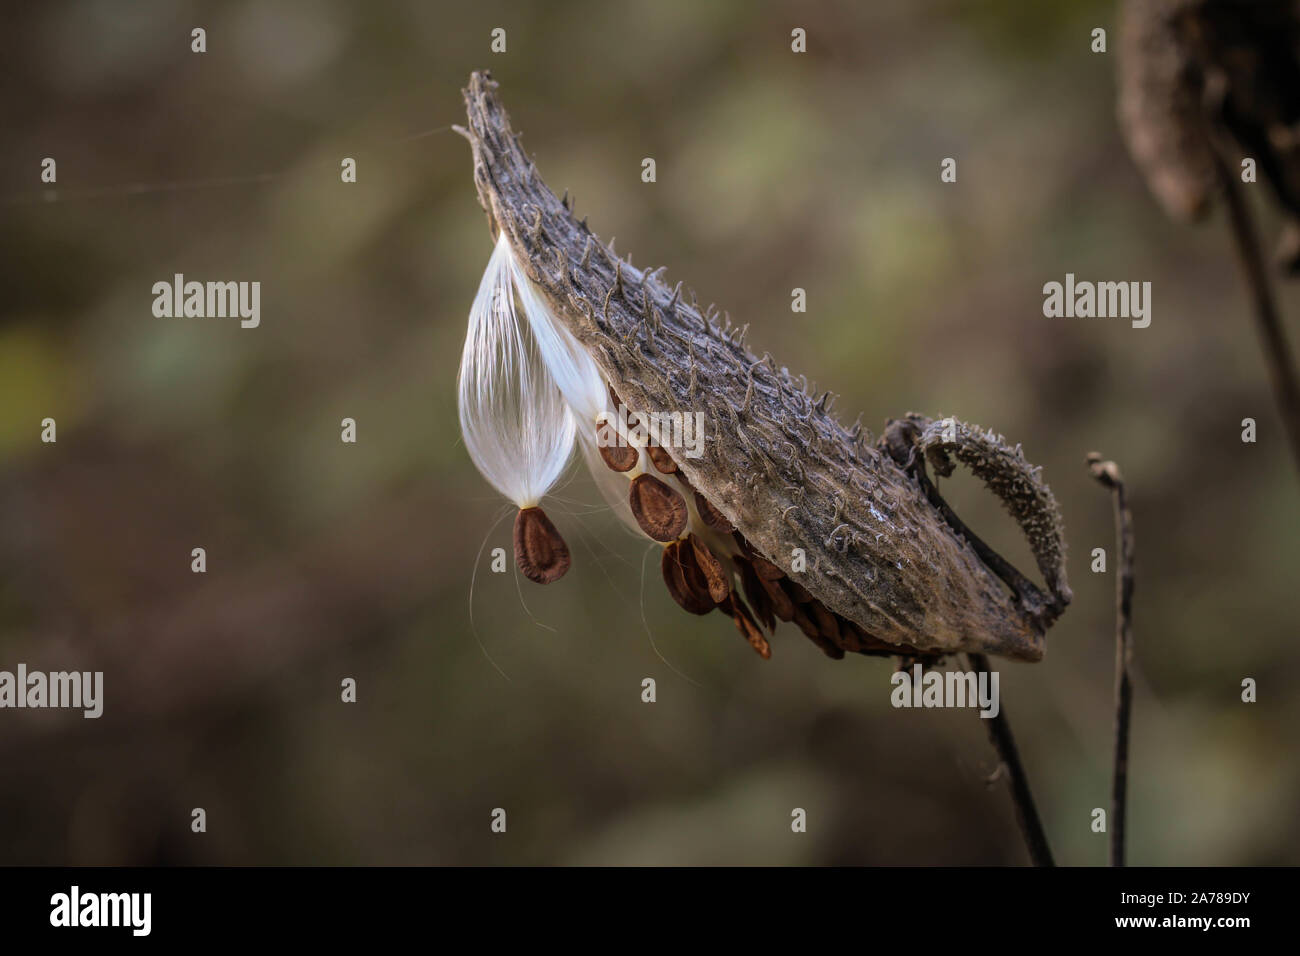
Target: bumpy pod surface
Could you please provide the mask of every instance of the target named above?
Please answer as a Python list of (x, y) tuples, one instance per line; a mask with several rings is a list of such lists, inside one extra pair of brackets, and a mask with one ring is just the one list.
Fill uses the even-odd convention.
[[(831, 610), (886, 645), (934, 656), (975, 650), (1025, 660), (1042, 658), (1045, 630), (1064, 604), (1045, 614), (1042, 594), (1019, 591), (991, 568), (928, 495), (913, 463), (859, 427), (845, 428), (829, 411), (829, 394), (812, 397), (803, 382), (767, 355), (760, 359), (745, 346), (741, 333), (699, 309), (693, 294), (663, 281), (661, 270), (641, 271), (601, 242), (544, 183), (512, 129), (489, 73), (474, 73), (465, 92), (475, 184), (495, 239), (503, 233), (540, 295), (594, 360), (627, 407), (637, 413), (703, 414), (705, 437), (699, 457), (678, 456), (680, 473), (755, 551)], [(1048, 520), (1025, 517), (1044, 541), (1031, 542), (1053, 567), (1047, 580), (1055, 595), (1065, 594), (1062, 531), (1051, 501)], [(1039, 479), (1021, 459), (1010, 464), (1038, 494)], [(1004, 462), (988, 449), (977, 456), (995, 472)]]

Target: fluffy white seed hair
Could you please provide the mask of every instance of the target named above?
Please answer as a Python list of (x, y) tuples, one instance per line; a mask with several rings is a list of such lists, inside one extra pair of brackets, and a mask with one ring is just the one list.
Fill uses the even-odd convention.
[[(567, 353), (567, 343), (552, 331), (559, 328), (518, 267), (504, 234), (495, 246), (472, 306), (458, 380), (459, 419), (467, 450), (484, 479), (520, 508), (536, 507), (562, 474), (573, 449), (576, 423), (551, 367), (557, 367), (571, 390), (580, 395), (574, 369), (579, 367)], [(516, 295), (523, 308), (523, 322), (516, 306)], [(602, 385), (593, 364), (598, 390)]]
[[(594, 361), (569, 330), (554, 317), (545, 301), (528, 278), (517, 258), (507, 251), (514, 287), (545, 362), (556, 384), (573, 411), (580, 435), (584, 438), (592, 437), (597, 419), (612, 408), (603, 377)], [(503, 236), (498, 242), (498, 251), (505, 241)]]

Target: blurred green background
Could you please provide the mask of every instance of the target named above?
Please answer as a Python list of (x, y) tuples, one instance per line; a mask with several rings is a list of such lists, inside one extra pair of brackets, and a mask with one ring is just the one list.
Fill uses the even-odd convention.
[[(595, 232), (751, 324), (750, 345), (839, 393), (839, 414), (879, 428), (907, 410), (954, 415), (1001, 431), (1043, 466), (1067, 519), (1075, 600), (1038, 665), (1002, 663), (1002, 690), (1059, 862), (1103, 864), (1107, 837), (1090, 832), (1091, 808), (1108, 806), (1113, 652), (1113, 542), (1109, 499), (1083, 465), (1092, 448), (1119, 461), (1130, 483), (1138, 537), (1136, 696), (1129, 829), (1133, 864), (1300, 863), (1296, 639), (1297, 489), (1221, 217), (1198, 229), (1167, 224), (1130, 163), (1114, 123), (1115, 11), (1111, 3), (585, 3), (99, 2), (8, 8), (0, 89), (0, 668), (104, 670), (106, 714), (96, 722), (67, 711), (0, 711), (0, 863), (913, 864), (1026, 862), (1004, 782), (986, 783), (996, 763), (974, 712), (892, 710), (889, 660), (829, 660), (789, 624), (778, 629), (771, 662), (758, 660), (723, 617), (687, 618), (663, 591), (656, 550), (625, 533), (578, 468), (548, 509), (575, 551), (571, 574), (547, 590), (487, 570), (490, 549), (510, 546), (508, 510), (472, 467), (457, 433), (454, 386), (467, 312), (491, 247), (464, 140), (440, 128), (464, 119), (460, 91), (472, 69), (489, 67), (549, 186), (572, 191)], [(151, 285), (178, 271), (193, 279), (262, 281), (262, 324), (153, 318)], [(1043, 318), (1041, 286), (1069, 272), (1083, 279), (1153, 281), (1154, 322)], [(1025, 569), (1033, 567), (1009, 520), (971, 480), (944, 485), (967, 521)], [(37, 177), (42, 157), (57, 158), (59, 184), (47, 194)], [(1094, 26), (1110, 30), (1110, 54), (1089, 52)], [(1111, 572), (1089, 573), (1094, 546), (1112, 554)], [(958, 183), (939, 183), (940, 159), (958, 159)], [(358, 444), (339, 442), (341, 418), (357, 419)], [(58, 444), (39, 442), (43, 417), (58, 419)], [(1259, 681), (1259, 703), (1240, 703), (1242, 678)], [(190, 550), (207, 548), (208, 573), (190, 573)], [(790, 833), (791, 808), (808, 810), (808, 833)], [(491, 28), (507, 29), (507, 53), (489, 53)], [(358, 703), (339, 702), (342, 678), (358, 680)], [(794, 26), (808, 30), (808, 54), (789, 51)], [(1239, 441), (1245, 416), (1259, 421), (1259, 443)], [(358, 184), (339, 182), (345, 156), (358, 160)], [(208, 53), (190, 53), (192, 27), (206, 28)], [(192, 807), (206, 808), (208, 833), (190, 833)], [(808, 290), (808, 313), (789, 311), (793, 287)], [(508, 810), (508, 833), (489, 832), (494, 807)], [(657, 159), (658, 183), (640, 182), (644, 156)], [(641, 703), (642, 678), (657, 679), (658, 702)]]

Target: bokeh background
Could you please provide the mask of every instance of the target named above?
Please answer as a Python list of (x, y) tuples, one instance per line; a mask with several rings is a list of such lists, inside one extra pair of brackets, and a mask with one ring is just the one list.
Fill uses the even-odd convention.
[[(1114, 122), (1116, 11), (1110, 2), (575, 3), (97, 2), (10, 6), (0, 38), (0, 668), (103, 670), (106, 713), (0, 711), (0, 863), (455, 864), (1018, 864), (1026, 861), (1004, 782), (974, 712), (892, 710), (888, 660), (830, 661), (788, 624), (763, 663), (720, 616), (687, 618), (662, 589), (655, 551), (625, 533), (577, 468), (549, 509), (575, 549), (571, 574), (547, 590), (487, 570), (490, 549), (509, 546), (509, 511), (474, 470), (458, 437), (453, 385), (469, 306), (491, 247), (463, 140), (442, 128), (463, 118), (460, 91), (472, 69), (489, 67), (548, 184), (571, 191), (596, 232), (751, 324), (751, 345), (841, 394), (836, 409), (873, 427), (908, 410), (954, 415), (1000, 430), (1043, 466), (1067, 519), (1075, 604), (1051, 633), (1044, 663), (1001, 665), (1003, 696), (1060, 862), (1103, 864), (1106, 837), (1090, 832), (1091, 808), (1109, 806), (1114, 580), (1110, 500), (1083, 465), (1092, 448), (1120, 462), (1130, 482), (1138, 537), (1136, 698), (1129, 829), (1134, 864), (1300, 863), (1296, 633), (1297, 489), (1221, 216), (1198, 229), (1167, 224), (1129, 161)], [(1142, 331), (1122, 320), (1044, 319), (1041, 286), (1069, 272), (1083, 279), (1153, 281), (1154, 322)], [(262, 281), (262, 324), (153, 318), (151, 285), (178, 272), (195, 279)], [(962, 478), (944, 487), (969, 523), (1028, 570), (1029, 554), (993, 498)], [(38, 182), (44, 156), (57, 158), (58, 186)], [(1088, 571), (1094, 546), (1112, 555), (1108, 574)], [(1089, 52), (1095, 26), (1109, 30), (1111, 53)], [(958, 158), (958, 183), (940, 184), (939, 162)], [(808, 834), (790, 833), (791, 808), (808, 810)], [(359, 183), (340, 183), (341, 158), (357, 159)], [(207, 548), (208, 573), (190, 573), (191, 548)], [(43, 417), (57, 418), (58, 444), (39, 442)], [(494, 807), (508, 810), (508, 834), (488, 831)], [(1240, 702), (1242, 678), (1259, 681), (1259, 703)], [(790, 313), (793, 287), (808, 289), (808, 313)], [(789, 51), (794, 26), (808, 30), (808, 54)], [(190, 53), (192, 27), (207, 29), (207, 54)], [(358, 703), (340, 703), (342, 678), (358, 680)], [(341, 418), (357, 419), (358, 443), (340, 442)], [(208, 833), (190, 833), (191, 808), (207, 810)], [(1240, 442), (1245, 416), (1259, 421), (1258, 444)], [(657, 679), (658, 702), (641, 703), (642, 678)], [(488, 52), (496, 26), (507, 29), (507, 53)], [(657, 159), (658, 182), (640, 182), (644, 156)]]

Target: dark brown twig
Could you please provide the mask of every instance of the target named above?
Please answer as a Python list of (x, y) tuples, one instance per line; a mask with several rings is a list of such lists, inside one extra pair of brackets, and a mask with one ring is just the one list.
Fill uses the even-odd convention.
[[(1050, 867), (1055, 865), (1049, 844), (1038, 813), (1010, 726), (1005, 707), (1000, 706), (995, 717), (980, 719), (985, 725), (992, 743), (1008, 773), (1015, 812), (1032, 861), (1035, 866)], [(989, 673), (991, 669), (987, 657), (981, 653), (967, 653), (968, 667), (977, 673)]]
[(1087, 458), (1093, 477), (1113, 492), (1116, 536), (1119, 548), (1119, 563), (1116, 592), (1117, 598), (1115, 685), (1114, 758), (1110, 822), (1110, 865), (1125, 866), (1125, 836), (1129, 733), (1131, 718), (1131, 683), (1129, 670), (1132, 658), (1132, 640), (1131, 617), (1133, 585), (1134, 533), (1125, 485), (1117, 465), (1112, 461), (1103, 461), (1100, 454), (1093, 452)]
[[(974, 534), (947, 504), (927, 474), (927, 455), (921, 453), (925, 435), (934, 423), (922, 416), (910, 415), (901, 420), (891, 421), (882, 440), (882, 446), (914, 479), (953, 530), (965, 540), (1022, 602), (1026, 602), (1044, 630), (1069, 602), (1070, 595), (1063, 564), (1064, 545), (1060, 538), (1046, 548), (1040, 539), (1040, 550), (1053, 551), (1063, 559), (1059, 562), (1046, 561), (1045, 576), (1056, 583), (1050, 600), (1017, 569)], [(1055, 866), (1054, 861), (1024, 770), (1005, 709), (999, 706), (996, 716), (981, 719), (1009, 777), (1015, 813), (1033, 863), (1037, 866)], [(991, 673), (987, 655), (969, 651), (966, 655), (969, 669), (977, 673)], [(1049, 491), (1044, 487), (1045, 504), (1037, 509), (1057, 518), (1049, 523), (1060, 537), (1059, 514)], [(952, 466), (945, 456), (934, 464), (941, 474), (951, 474)], [(1016, 484), (1021, 487), (1034, 484), (1035, 475), (1020, 472)], [(953, 430), (974, 435), (970, 427), (952, 420)], [(962, 452), (960, 441), (951, 443), (960, 456)], [(987, 471), (983, 463), (974, 459), (981, 471)]]
[(1224, 193), (1238, 260), (1251, 296), (1256, 325), (1278, 408), (1286, 430), (1295, 462), (1300, 468), (1300, 390), (1289, 346), (1273, 293), (1265, 258), (1260, 246), (1248, 205), (1233, 175), (1222, 158), (1215, 154), (1215, 168)]

